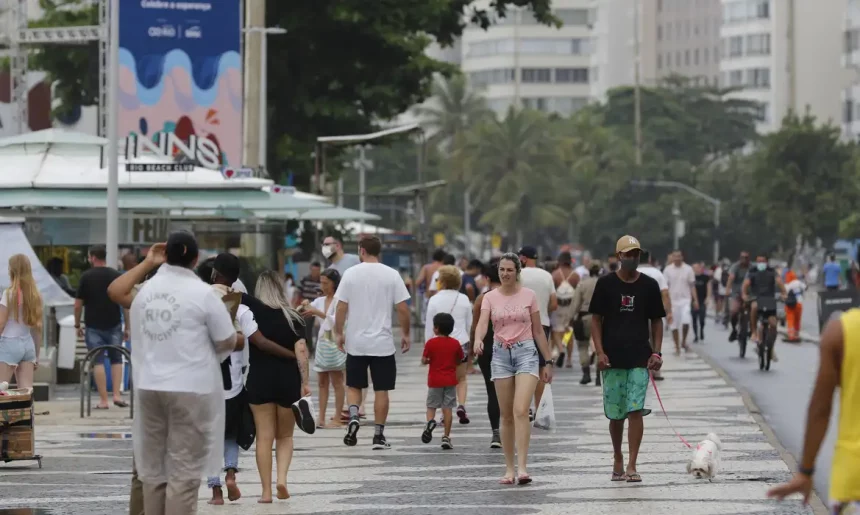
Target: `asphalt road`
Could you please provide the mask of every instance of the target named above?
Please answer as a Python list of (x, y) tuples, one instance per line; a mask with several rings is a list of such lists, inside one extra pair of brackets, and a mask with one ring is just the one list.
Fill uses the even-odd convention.
[[(714, 321), (709, 319), (704, 344), (696, 344), (694, 348), (713, 359), (739, 386), (748, 391), (759, 408), (764, 419), (773, 430), (783, 447), (799, 461), (802, 451), (808, 402), (811, 395), (819, 360), (817, 344), (808, 343), (796, 344), (778, 343), (776, 348), (779, 359), (768, 372), (759, 371), (757, 357), (749, 349), (745, 360), (740, 359), (737, 343), (728, 343), (728, 333), (721, 326), (715, 327)], [(816, 488), (823, 500), (827, 498), (829, 474), (835, 440), (838, 410), (834, 408), (829, 430), (821, 449), (816, 467)], [(812, 308), (809, 315), (803, 314), (804, 329), (809, 332), (815, 317), (815, 302), (807, 303)], [(813, 334), (818, 334), (816, 321)], [(672, 345), (668, 340), (663, 347)]]

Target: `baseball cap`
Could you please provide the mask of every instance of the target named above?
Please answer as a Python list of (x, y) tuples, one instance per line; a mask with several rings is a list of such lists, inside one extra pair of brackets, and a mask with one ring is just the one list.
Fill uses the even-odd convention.
[(230, 253), (220, 253), (215, 259), (212, 265), (213, 269), (232, 283), (238, 279), (240, 272), (240, 262), (238, 257)]
[(618, 240), (616, 246), (616, 253), (624, 253), (633, 250), (637, 249), (641, 250), (640, 244), (637, 238), (629, 235), (625, 235)]
[(524, 246), (518, 251), (518, 255), (524, 257), (528, 259), (538, 259), (538, 254), (536, 248), (531, 246)]

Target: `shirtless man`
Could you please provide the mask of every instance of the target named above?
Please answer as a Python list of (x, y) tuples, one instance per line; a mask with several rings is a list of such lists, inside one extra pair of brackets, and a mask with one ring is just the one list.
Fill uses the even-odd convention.
[(435, 272), (442, 266), (444, 258), (447, 254), (444, 249), (439, 248), (434, 251), (431, 262), (422, 266), (420, 270), (415, 284), (420, 291), (423, 288), (424, 301), (422, 313), (426, 312), (427, 303), (431, 295), (430, 284)]
[[(574, 290), (580, 281), (580, 277), (572, 267), (572, 257), (570, 252), (562, 252), (558, 258), (558, 265), (552, 274), (558, 301), (558, 309), (551, 314), (552, 344), (559, 350), (558, 368), (564, 367), (565, 348), (563, 342), (563, 338), (569, 327), (572, 317), (571, 309)], [(572, 337), (567, 350), (567, 356), (572, 356), (573, 345), (574, 343)], [(569, 286), (561, 287), (566, 281)]]

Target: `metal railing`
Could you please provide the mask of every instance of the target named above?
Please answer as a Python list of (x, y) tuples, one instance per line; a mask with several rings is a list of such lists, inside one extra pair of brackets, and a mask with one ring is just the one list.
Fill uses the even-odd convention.
[[(85, 403), (86, 405), (86, 417), (91, 416), (91, 402), (92, 390), (90, 384), (91, 370), (97, 356), (103, 359), (103, 353), (108, 349), (112, 349), (121, 353), (126, 359), (128, 364), (129, 370), (128, 374), (130, 418), (133, 418), (134, 412), (134, 402), (131, 355), (131, 351), (124, 347), (109, 345), (102, 345), (88, 351), (82, 361), (80, 369), (80, 417), (85, 418)], [(111, 377), (113, 381), (121, 381), (122, 377), (115, 378)]]

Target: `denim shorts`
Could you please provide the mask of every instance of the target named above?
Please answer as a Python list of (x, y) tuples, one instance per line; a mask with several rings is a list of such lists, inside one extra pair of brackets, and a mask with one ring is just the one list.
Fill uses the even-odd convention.
[[(85, 341), (88, 352), (100, 346), (117, 347), (121, 347), (123, 337), (122, 326), (120, 325), (114, 328), (106, 330), (85, 327)], [(123, 364), (122, 354), (117, 350), (109, 348), (105, 350), (111, 364)], [(94, 363), (102, 365), (104, 352)]]
[(15, 366), (22, 362), (36, 362), (35, 345), (31, 336), (19, 337), (0, 337), (0, 362)]
[(523, 340), (525, 341), (515, 343), (510, 349), (503, 347), (502, 343), (494, 341), (493, 354), (491, 365), (492, 380), (504, 379), (513, 377), (520, 374), (530, 374), (539, 378), (539, 353), (536, 344), (534, 340)]

